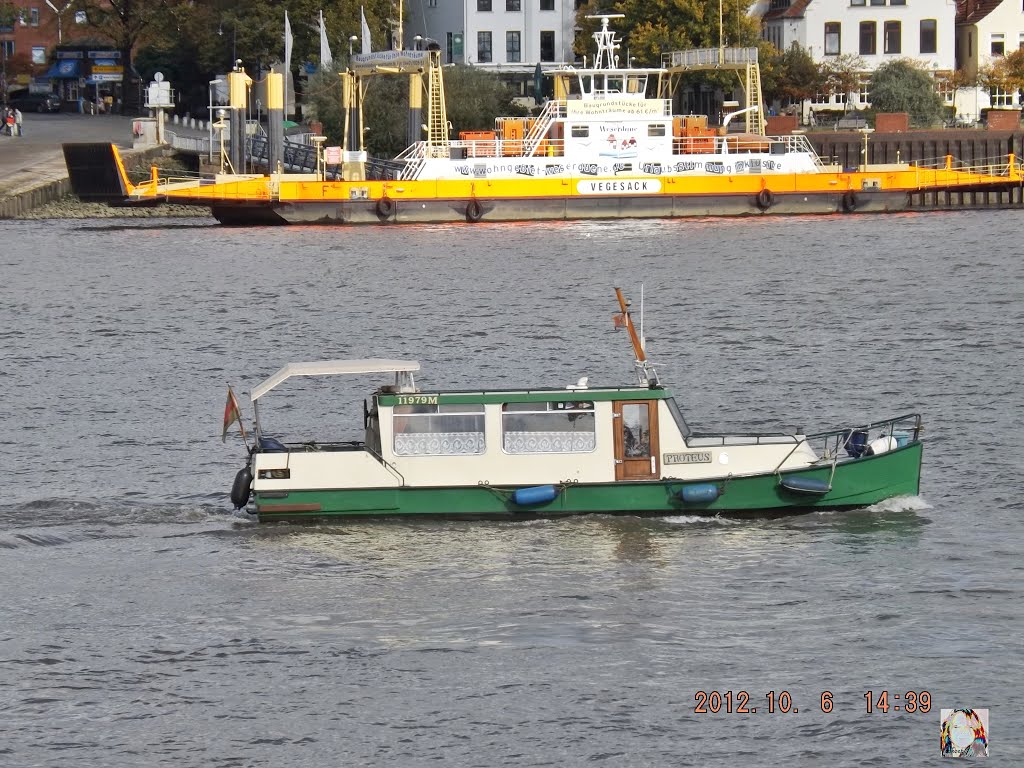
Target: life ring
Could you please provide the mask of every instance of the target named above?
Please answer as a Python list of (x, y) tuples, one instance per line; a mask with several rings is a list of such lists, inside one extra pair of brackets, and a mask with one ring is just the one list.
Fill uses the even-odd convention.
[(760, 210), (765, 211), (771, 207), (774, 203), (774, 195), (769, 189), (765, 188), (756, 193), (756, 205)]
[(386, 196), (379, 198), (376, 204), (376, 212), (379, 218), (383, 220), (390, 219), (395, 212), (396, 207), (393, 200)]
[(467, 203), (466, 214), (465, 213), (467, 222), (474, 223), (478, 222), (482, 218), (483, 212), (481, 205), (475, 198)]
[(843, 211), (848, 213), (856, 210), (860, 202), (856, 194), (853, 190), (848, 190), (843, 194), (841, 203)]

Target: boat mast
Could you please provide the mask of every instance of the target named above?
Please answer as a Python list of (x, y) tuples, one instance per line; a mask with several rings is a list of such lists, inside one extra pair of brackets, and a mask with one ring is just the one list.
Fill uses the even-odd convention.
[(637, 332), (632, 320), (629, 308), (631, 303), (624, 297), (621, 289), (616, 286), (615, 290), (621, 313), (621, 322), (616, 324), (626, 327), (635, 355), (635, 366), (640, 384), (652, 387), (660, 384), (655, 368), (646, 356), (641, 339)]

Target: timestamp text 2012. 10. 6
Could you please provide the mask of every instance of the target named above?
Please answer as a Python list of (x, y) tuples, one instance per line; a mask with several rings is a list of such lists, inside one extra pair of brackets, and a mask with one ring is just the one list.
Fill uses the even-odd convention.
[[(696, 705), (694, 710), (696, 714), (755, 714), (761, 709), (770, 713), (796, 714), (801, 710), (795, 705), (792, 695), (786, 690), (767, 692), (764, 696), (766, 703), (763, 707), (757, 705), (751, 706), (751, 695), (746, 690), (732, 691), (702, 691), (696, 691), (695, 698)], [(829, 713), (833, 711), (833, 695), (831, 691), (826, 690), (820, 693), (818, 704), (821, 712)]]

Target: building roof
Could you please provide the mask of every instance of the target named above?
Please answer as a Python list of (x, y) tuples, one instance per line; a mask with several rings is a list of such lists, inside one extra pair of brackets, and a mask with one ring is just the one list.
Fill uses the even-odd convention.
[(802, 18), (807, 7), (812, 0), (793, 0), (788, 7), (773, 9), (764, 14), (763, 19), (765, 21), (787, 18)]
[(957, 0), (956, 24), (974, 24), (982, 20), (1002, 4), (1003, 0)]

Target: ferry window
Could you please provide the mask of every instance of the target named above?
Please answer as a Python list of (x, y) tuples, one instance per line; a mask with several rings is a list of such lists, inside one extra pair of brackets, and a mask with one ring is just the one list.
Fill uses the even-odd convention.
[(824, 55), (839, 55), (841, 52), (841, 22), (826, 22), (824, 26), (825, 43), (824, 50)]
[(554, 4), (554, 0), (539, 0), (539, 9), (542, 11), (552, 11), (555, 9)]
[(477, 33), (477, 61), (480, 63), (488, 63), (492, 61), (492, 33), (489, 31), (481, 31)]
[(901, 21), (886, 21), (884, 24), (884, 30), (883, 34), (884, 40), (884, 53), (889, 54), (896, 54), (901, 53)]
[(666, 135), (666, 128), (664, 124), (648, 124), (648, 137), (661, 137)]
[(565, 402), (517, 403), (507, 403), (502, 406), (503, 451), (510, 454), (564, 453), (593, 452), (596, 446), (596, 434), (593, 402), (585, 401)]
[(633, 94), (641, 93), (642, 95), (646, 90), (646, 77), (629, 77), (627, 80), (627, 92)]
[(477, 0), (477, 12), (490, 12), (492, 9), (492, 0)]
[(651, 446), (649, 416), (649, 409), (647, 403), (624, 403), (622, 407), (622, 417), (623, 444), (625, 456), (632, 458), (646, 458), (651, 456)]
[(540, 59), (544, 62), (553, 62), (555, 59), (555, 35), (554, 31), (540, 31)]
[(621, 77), (609, 77), (607, 80), (607, 93), (623, 93), (623, 81)]
[(519, 12), (521, 9), (521, 0), (506, 0), (506, 11), (513, 12)]
[(571, 128), (571, 136), (574, 138), (585, 138), (589, 137), (589, 126), (585, 125), (573, 125)]
[(395, 406), (393, 410), (394, 451), (397, 456), (454, 455), (473, 455), (485, 453), (484, 405), (466, 405), (440, 404), (436, 405), (407, 405)]
[(859, 32), (860, 30), (860, 46), (859, 53), (862, 55), (875, 55), (876, 51), (876, 22), (872, 21), (865, 21), (860, 23)]
[(922, 19), (920, 22), (920, 54), (937, 53), (937, 19)]

